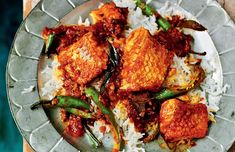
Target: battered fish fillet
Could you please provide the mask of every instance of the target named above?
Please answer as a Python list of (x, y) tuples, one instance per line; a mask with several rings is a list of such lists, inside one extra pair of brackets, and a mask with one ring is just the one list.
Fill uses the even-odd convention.
[(97, 9), (92, 11), (90, 14), (91, 17), (94, 24), (101, 23), (107, 35), (107, 33), (108, 33), (116, 35), (116, 36), (122, 33), (126, 24), (127, 24), (127, 19), (128, 9), (126, 8), (122, 8), (116, 7), (115, 3), (111, 2), (112, 3), (105, 3), (104, 5)]
[(116, 7), (115, 3), (111, 2), (112, 3), (105, 3), (104, 5), (97, 9), (92, 11), (90, 14), (91, 18), (92, 16), (92, 20), (95, 24), (96, 23), (103, 20), (126, 20), (126, 18), (122, 11), (123, 11), (122, 8), (120, 8)]
[(185, 103), (177, 99), (171, 99), (164, 102), (161, 107), (160, 114), (160, 131), (166, 141), (171, 142), (178, 141), (182, 139), (202, 138), (205, 137), (208, 129), (208, 114), (206, 105), (200, 103), (198, 104), (193, 104), (195, 105)]
[(92, 34), (94, 33), (90, 32), (86, 34), (78, 41), (69, 46), (64, 50), (60, 52), (58, 57), (60, 64), (61, 64), (60, 69), (64, 71), (65, 78), (69, 78), (81, 85), (83, 85), (89, 82), (107, 68), (108, 59), (108, 55), (107, 53), (109, 48), (107, 43), (105, 44), (99, 44), (97, 38)]
[(142, 27), (132, 32), (126, 41), (126, 46), (125, 46), (122, 59), (123, 65), (120, 76), (121, 80), (121, 85), (120, 90), (131, 91), (137, 91), (144, 90), (157, 91), (162, 85), (164, 80), (167, 73), (168, 68), (172, 62), (172, 54), (158, 43), (150, 34), (148, 30), (147, 30)]

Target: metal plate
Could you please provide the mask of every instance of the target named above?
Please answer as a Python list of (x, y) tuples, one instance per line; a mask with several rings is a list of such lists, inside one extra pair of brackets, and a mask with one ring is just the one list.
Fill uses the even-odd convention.
[[(78, 14), (87, 18), (87, 13), (98, 5), (99, 0), (42, 0), (32, 11), (28, 17), (23, 21), (15, 37), (9, 57), (6, 74), (7, 82), (7, 89), (9, 104), (16, 123), (21, 133), (32, 147), (36, 151), (67, 151), (71, 152), (80, 150), (85, 151), (97, 151), (88, 147), (86, 139), (73, 139), (62, 134), (60, 127), (55, 127), (55, 122), (50, 115), (51, 113), (42, 109), (38, 109), (34, 111), (30, 110), (29, 106), (39, 100), (37, 84), (37, 71), (39, 59), (42, 50), (43, 40), (40, 34), (44, 26), (52, 27), (64, 23), (74, 23)], [(216, 1), (210, 0), (199, 0), (192, 2), (192, 0), (174, 0), (175, 3), (196, 17), (202, 24), (206, 26), (211, 37), (218, 52), (223, 71), (221, 78), (223, 78), (222, 82), (229, 84), (231, 86), (227, 93), (223, 95), (220, 104), (220, 110), (216, 115), (217, 123), (210, 126), (208, 136), (197, 141), (197, 145), (188, 151), (208, 151), (219, 152), (228, 150), (235, 139), (235, 66), (232, 66), (235, 58), (235, 25), (227, 14)], [(157, 142), (153, 142), (146, 145), (147, 151), (162, 151), (156, 143)], [(164, 5), (165, 0), (159, 0), (152, 3), (158, 8)], [(31, 86), (35, 86), (32, 92), (23, 94), (22, 91)], [(107, 151), (107, 149), (99, 149), (99, 151)], [(77, 10), (81, 12), (74, 15)]]

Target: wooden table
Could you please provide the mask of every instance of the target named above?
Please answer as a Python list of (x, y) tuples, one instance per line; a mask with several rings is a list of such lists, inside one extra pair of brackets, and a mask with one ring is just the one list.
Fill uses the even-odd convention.
[[(235, 0), (217, 0), (225, 9), (228, 13), (233, 19), (235, 22)], [(24, 18), (26, 17), (31, 10), (40, 0), (23, 0), (23, 14)], [(32, 148), (28, 145), (26, 141), (24, 139), (23, 144), (23, 151), (26, 152), (33, 152)], [(235, 142), (231, 148), (230, 148), (229, 152), (235, 152)]]

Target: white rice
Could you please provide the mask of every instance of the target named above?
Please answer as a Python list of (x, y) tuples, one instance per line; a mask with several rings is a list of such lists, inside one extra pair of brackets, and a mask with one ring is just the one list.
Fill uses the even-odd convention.
[[(228, 89), (231, 87), (227, 84), (225, 84), (222, 88), (221, 85), (217, 83), (215, 79), (213, 79), (213, 73), (215, 72), (216, 68), (212, 66), (209, 62), (210, 61), (204, 60), (206, 62), (202, 62), (202, 67), (204, 70), (206, 74), (206, 77), (202, 84), (201, 83), (200, 87), (202, 90), (203, 94), (205, 94), (205, 97), (204, 97), (206, 100), (205, 104), (207, 105), (209, 113), (210, 112), (217, 112), (219, 109), (219, 104), (221, 97), (222, 94), (226, 93), (227, 89)], [(207, 95), (209, 95), (213, 97), (213, 100), (208, 99)]]
[(156, 22), (156, 17), (154, 16), (146, 17), (148, 16), (143, 15), (142, 11), (138, 6), (134, 11), (134, 9), (129, 11), (128, 16), (128, 24), (130, 28), (129, 31), (130, 33), (133, 30), (137, 29), (141, 27), (143, 27), (148, 30), (149, 30), (149, 31), (153, 36), (154, 34), (158, 29), (158, 26)]
[(56, 57), (54, 56), (53, 60), (50, 66), (47, 65), (41, 73), (43, 75), (41, 75), (44, 79), (44, 83), (42, 88), (41, 91), (41, 95), (43, 99), (44, 97), (48, 100), (52, 100), (56, 95), (58, 91), (62, 88), (63, 83), (62, 82), (58, 76), (58, 66), (60, 65)]
[(176, 68), (178, 70), (182, 70), (186, 73), (190, 73), (190, 69), (189, 68), (185, 63), (186, 57), (179, 57), (175, 55), (174, 54), (173, 63), (171, 66), (172, 68)]
[[(195, 94), (194, 95), (200, 94), (200, 95), (203, 100), (199, 102), (206, 104), (208, 108), (208, 111), (211, 112), (211, 111), (216, 112), (219, 110), (219, 103), (220, 97), (223, 93), (227, 92), (226, 91), (229, 87), (230, 86), (226, 84), (224, 87), (222, 87), (217, 83), (215, 79), (213, 79), (213, 75), (215, 71), (215, 69), (206, 58), (202, 58), (200, 57), (203, 61), (201, 64), (201, 65), (204, 70), (206, 74), (206, 78), (205, 79), (201, 84), (199, 88), (196, 88), (190, 91), (189, 94), (191, 95)], [(184, 73), (190, 73), (190, 69), (189, 68), (185, 63), (186, 57), (178, 57), (175, 55), (173, 59), (173, 63), (171, 66), (172, 68), (176, 68), (176, 70), (183, 70)], [(179, 83), (183, 80), (185, 81), (185, 76), (181, 77), (179, 76), (177, 80)], [(208, 100), (207, 94), (208, 96), (208, 94), (215, 97), (213, 100)], [(189, 80), (191, 79), (187, 80), (186, 81), (191, 81)]]
[[(98, 120), (94, 122), (94, 126), (91, 126), (92, 131), (95, 136), (96, 138), (97, 136), (97, 139), (101, 140), (100, 141), (104, 138), (106, 134), (110, 132), (110, 128), (109, 125), (105, 124), (105, 122), (100, 120)], [(100, 127), (102, 127), (103, 125), (106, 129), (104, 133), (101, 133), (100, 131)]]
[(123, 128), (124, 136), (124, 140), (128, 143), (125, 146), (125, 150), (124, 148), (123, 152), (145, 152), (145, 148), (144, 150), (143, 146), (144, 145), (142, 141), (139, 140), (143, 137), (144, 134), (139, 132), (136, 132), (135, 129), (134, 123), (130, 122), (130, 121), (129, 117), (122, 125), (121, 123), (122, 130)]
[(116, 121), (121, 128), (122, 128), (124, 136), (124, 140), (126, 141), (125, 150), (124, 148), (123, 152), (145, 152), (145, 150), (143, 147), (143, 142), (139, 140), (143, 137), (144, 134), (136, 131), (135, 128), (134, 123), (130, 121), (129, 117), (128, 119), (127, 111), (126, 107), (121, 103), (119, 102), (115, 107), (113, 110), (113, 112), (115, 115), (115, 117)]
[(123, 8), (128, 8), (129, 12), (131, 10), (134, 10), (136, 8), (136, 4), (135, 4), (134, 0), (113, 0), (113, 1), (116, 5), (117, 6)]
[(126, 32), (126, 36), (128, 36), (132, 31), (141, 27), (143, 27), (148, 30), (152, 35), (158, 30), (158, 26), (156, 22), (156, 19), (154, 15), (149, 17), (143, 15), (142, 10), (138, 7), (136, 7), (136, 5), (134, 1), (132, 0), (114, 0), (115, 4), (119, 7), (126, 8), (129, 10), (128, 17), (127, 21), (129, 28)]

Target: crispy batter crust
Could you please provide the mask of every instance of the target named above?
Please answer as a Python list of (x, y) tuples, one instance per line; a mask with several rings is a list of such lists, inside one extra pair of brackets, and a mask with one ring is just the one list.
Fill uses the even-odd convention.
[(172, 99), (164, 102), (161, 107), (160, 114), (160, 131), (161, 133), (164, 137), (166, 141), (172, 142), (177, 141), (183, 139), (201, 138), (205, 137), (208, 129), (208, 115), (207, 108), (204, 104), (198, 103), (200, 104), (193, 104), (195, 105), (185, 103), (177, 99)]
[(127, 8), (122, 8), (116, 7), (115, 3), (111, 2), (112, 3), (105, 3), (104, 5), (97, 9), (92, 11), (90, 14), (90, 15), (92, 18), (93, 23), (97, 24), (98, 23), (102, 23), (104, 30), (108, 33), (116, 36), (121, 34), (124, 29), (124, 28), (127, 23), (127, 16), (128, 12)]
[(105, 19), (106, 20), (125, 20), (125, 17), (123, 13), (122, 15), (122, 9), (117, 7), (116, 7), (115, 3), (111, 2), (113, 3), (105, 3), (104, 5), (97, 9), (92, 11), (90, 14), (92, 17), (94, 23), (101, 21)]
[(61, 65), (59, 68), (63, 71), (64, 77), (65, 79), (69, 78), (73, 80), (75, 82), (81, 85), (83, 85), (89, 82), (107, 68), (108, 58), (107, 51), (108, 53), (108, 45), (106, 44), (98, 44), (96, 38), (91, 31), (90, 33), (85, 34), (80, 40), (74, 43), (59, 53), (58, 58)]
[(146, 90), (157, 91), (161, 87), (167, 73), (167, 69), (172, 62), (172, 55), (154, 39), (147, 30), (143, 28), (139, 28), (131, 33), (129, 37), (127, 38), (126, 43), (124, 50), (122, 59), (123, 63), (123, 68), (120, 75), (121, 79), (121, 85), (120, 89), (127, 91), (137, 91)]

